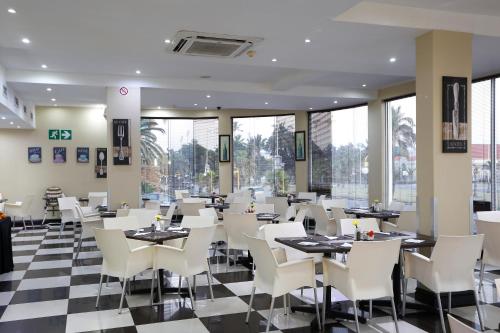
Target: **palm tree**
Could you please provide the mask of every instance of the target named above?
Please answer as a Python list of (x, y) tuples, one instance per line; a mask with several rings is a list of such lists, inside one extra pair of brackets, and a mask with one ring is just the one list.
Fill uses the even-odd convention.
[(414, 148), (416, 143), (415, 123), (412, 118), (404, 115), (401, 111), (401, 105), (396, 108), (392, 108), (392, 141), (393, 147), (399, 147), (399, 155), (404, 155), (408, 156), (408, 152), (409, 148)]
[(147, 165), (153, 164), (154, 160), (160, 160), (164, 154), (163, 150), (157, 142), (157, 135), (153, 132), (158, 132), (165, 135), (165, 130), (159, 126), (156, 121), (147, 119), (142, 119), (140, 128), (141, 140), (141, 144), (140, 148), (142, 164)]

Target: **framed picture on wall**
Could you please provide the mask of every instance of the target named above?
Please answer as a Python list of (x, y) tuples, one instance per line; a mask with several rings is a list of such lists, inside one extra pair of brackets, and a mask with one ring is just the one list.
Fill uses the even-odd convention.
[(107, 178), (107, 148), (96, 148), (96, 164), (95, 168), (96, 178)]
[(112, 153), (114, 165), (131, 165), (131, 158), (130, 135), (129, 129), (130, 127), (130, 119), (113, 119), (112, 124), (112, 131), (113, 149)]
[(76, 148), (77, 162), (80, 163), (89, 163), (89, 148), (87, 147), (78, 147)]
[(57, 164), (67, 163), (66, 162), (66, 147), (54, 147), (53, 150), (53, 162)]
[(444, 76), (442, 84), (442, 104), (442, 123), (443, 136), (442, 139), (442, 146), (443, 153), (467, 153), (467, 77), (454, 77)]
[(41, 147), (28, 147), (28, 159), (30, 163), (41, 163), (42, 159), (42, 151)]
[(298, 161), (305, 161), (306, 159), (306, 152), (305, 135), (305, 131), (296, 131), (295, 134), (295, 160)]
[(230, 162), (231, 151), (230, 150), (230, 135), (219, 135), (219, 162)]

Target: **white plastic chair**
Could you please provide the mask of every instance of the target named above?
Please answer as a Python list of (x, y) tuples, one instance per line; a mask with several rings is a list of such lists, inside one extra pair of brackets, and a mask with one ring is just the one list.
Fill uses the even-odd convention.
[(236, 197), (235, 197), (232, 204), (231, 205), (235, 204), (239, 204), (247, 206), (250, 205), (251, 201), (252, 201), (250, 197), (238, 196)]
[(481, 220), (477, 220), (477, 234), (483, 234), (484, 236), (483, 252), (481, 260), (480, 281), (479, 287), (481, 288), (483, 283), (485, 265), (487, 264), (493, 266), (500, 267), (500, 222), (493, 222)]
[(196, 198), (186, 197), (188, 198), (184, 198), (179, 202), (186, 203), (201, 203), (205, 204), (207, 200), (208, 199), (202, 198)]
[[(130, 230), (136, 230), (140, 228), (138, 220), (136, 216), (124, 216), (126, 217), (106, 218), (103, 219), (103, 223), (104, 229), (108, 230), (113, 229), (118, 229), (123, 231)], [(152, 243), (144, 241), (134, 239), (126, 238), (126, 240), (129, 245), (130, 249), (141, 247), (147, 245), (151, 245)]]
[(298, 199), (309, 199), (308, 203), (313, 204), (315, 204), (317, 199), (317, 193), (315, 192), (299, 192), (297, 196)]
[(257, 192), (256, 194), (255, 192), (255, 199), (256, 203), (266, 203), (266, 200), (265, 193), (261, 192)]
[(458, 320), (454, 317), (452, 315), (448, 314), (447, 316), (451, 332), (452, 333), (478, 333), (480, 332), (470, 327)]
[(125, 290), (128, 280), (132, 277), (140, 273), (153, 267), (153, 263), (154, 247), (150, 246), (144, 246), (132, 249), (128, 245), (127, 240), (122, 230), (113, 229), (115, 230), (95, 229), (95, 236), (97, 245), (101, 252), (103, 257), (99, 287), (96, 304), (98, 308), (104, 275), (115, 277), (123, 279), (123, 286), (118, 314), (121, 313)]
[(281, 223), (285, 222), (289, 222), (289, 220), (295, 216), (295, 207), (290, 206), (289, 207), (288, 202), (286, 197), (266, 197), (265, 200), (266, 204), (273, 204), (275, 213), (280, 215), (277, 220)]
[(177, 200), (183, 199), (184, 198), (183, 194), (187, 194), (189, 197), (189, 191), (187, 190), (174, 190), (175, 198)]
[(345, 219), (349, 217), (345, 214), (344, 208), (334, 207), (332, 207), (331, 210), (330, 215), (334, 220), (338, 222), (339, 221), (342, 219)]
[(77, 214), (81, 224), (81, 230), (76, 256), (75, 254), (75, 259), (78, 259), (79, 254), (81, 249), (82, 243), (85, 238), (95, 237), (95, 229), (98, 228), (103, 229), (104, 225), (103, 221), (99, 216), (89, 217), (85, 217), (82, 209), (78, 203), (75, 207)]
[(122, 217), (130, 215), (129, 214), (129, 210), (131, 209), (125, 208), (121, 208), (117, 209), (116, 213), (116, 217)]
[(168, 221), (169, 225), (171, 223), (177, 207), (177, 205), (176, 203), (172, 202), (169, 207), (165, 216), (164, 215), (164, 220)]
[(389, 210), (396, 211), (403, 211), (405, 206), (405, 204), (401, 202), (395, 201), (393, 200), (389, 205), (387, 209)]
[(205, 208), (205, 203), (203, 202), (184, 202), (184, 201), (179, 204), (179, 206), (182, 216), (199, 216), (199, 209)]
[(365, 218), (361, 219), (341, 219), (339, 225), (339, 235), (353, 235), (356, 233), (356, 229), (353, 223), (355, 221), (359, 222), (358, 228), (360, 232), (367, 232), (369, 231), (380, 232), (379, 226), (377, 220), (374, 218)]
[(245, 237), (257, 268), (255, 272), (250, 300), (246, 318), (246, 322), (248, 322), (252, 308), (256, 288), (265, 293), (271, 295), (271, 302), (269, 315), (266, 330), (268, 332), (273, 318), (274, 304), (276, 298), (285, 295), (294, 290), (304, 287), (311, 287), (314, 291), (318, 327), (321, 327), (316, 285), (314, 260), (310, 258), (294, 261), (289, 261), (279, 264), (266, 240), (245, 236)]
[(129, 212), (128, 216), (136, 216), (138, 221), (139, 227), (139, 228), (143, 228), (150, 227), (153, 222), (155, 221), (155, 217), (159, 214), (159, 210), (147, 209), (130, 209)]
[[(357, 301), (362, 300), (370, 300), (386, 297), (390, 297), (392, 305), (392, 311), (397, 333), (399, 331), (394, 301), (392, 281), (391, 277), (394, 266), (398, 261), (401, 243), (400, 239), (386, 241), (358, 242), (354, 242), (349, 254), (346, 264), (330, 259), (323, 258), (323, 286), (333, 286), (340, 292), (353, 302), (356, 330), (358, 333), (360, 332), (358, 318)], [(326, 307), (323, 307), (323, 324), (325, 320)], [(327, 292), (323, 292), (324, 297), (323, 304), (327, 304), (326, 296)]]
[(229, 213), (237, 214), (241, 214), (245, 212), (245, 211), (248, 207), (248, 204), (246, 203), (231, 203), (228, 209), (225, 209), (224, 214)]
[(479, 220), (493, 222), (500, 222), (500, 211), (478, 211), (480, 212), (476, 212), (477, 218)]
[(299, 223), (303, 224), (306, 217), (307, 211), (310, 210), (306, 207), (301, 207), (295, 216), (294, 221), (292, 222)]
[(312, 204), (307, 206), (311, 212), (316, 224), (315, 229), (315, 234), (328, 235), (335, 235), (337, 232), (337, 225), (334, 219), (329, 218), (325, 210), (322, 205)]
[(418, 228), (418, 225), (416, 211), (401, 211), (400, 216), (397, 220), (396, 224), (391, 222), (385, 221), (382, 222), (382, 229), (387, 232), (395, 231), (396, 232), (405, 232), (403, 231), (412, 232), (417, 232)]
[[(469, 290), (474, 292), (479, 321), (481, 326), (482, 331), (484, 328), (475, 287), (474, 269), (476, 265), (477, 260), (480, 256), (484, 238), (484, 235), (473, 235), (471, 236), (440, 236), (437, 241), (430, 258), (414, 252), (404, 252), (405, 279), (414, 278), (436, 294), (442, 328), (442, 332), (446, 333), (443, 311), (440, 294), (443, 293), (448, 293), (448, 313), (451, 309), (451, 293), (456, 292)], [(405, 309), (407, 283), (405, 280), (404, 286), (403, 305), (403, 316)]]
[(229, 268), (229, 261), (230, 251), (234, 250), (234, 259), (235, 265), (237, 260), (237, 254), (235, 250), (249, 250), (248, 244), (244, 235), (256, 236), (259, 228), (259, 224), (255, 214), (241, 214), (225, 213), (223, 222), (227, 235), (227, 262), (226, 260), (227, 271)]
[(159, 212), (161, 207), (160, 202), (156, 200), (147, 200), (149, 201), (145, 201), (144, 208), (147, 209), (151, 210), (155, 210)]
[(219, 222), (219, 217), (215, 209), (213, 208), (205, 208), (199, 210), (200, 214), (200, 216), (210, 217), (213, 219), (213, 223), (217, 226), (216, 227), (212, 241), (215, 245), (214, 247), (213, 256), (215, 256), (217, 250), (218, 242), (222, 241), (227, 243), (227, 234), (225, 230), (224, 226), (222, 222)]
[(32, 203), (35, 195), (27, 195), (22, 202), (16, 202), (14, 203), (6, 202), (4, 206), (5, 211), (7, 215), (13, 217), (13, 222), (15, 222), (15, 219), (18, 217), (22, 219), (23, 227), (26, 230), (25, 218), (29, 217), (31, 222), (32, 228), (34, 228), (31, 212)]
[(90, 210), (95, 211), (96, 210), (98, 206), (107, 206), (107, 192), (89, 192), (88, 197), (89, 200), (88, 205), (92, 209)]
[[(208, 264), (206, 258), (206, 254), (213, 236), (215, 229), (215, 225), (197, 228), (192, 228), (183, 248), (179, 248), (162, 245), (155, 245), (154, 270), (164, 269), (177, 274), (181, 277), (185, 278), (187, 283), (191, 301), (192, 309), (195, 310), (195, 304), (189, 280), (189, 276), (194, 278), (197, 274), (206, 273), (211, 297), (213, 302), (213, 294)], [(152, 298), (155, 274), (153, 274), (151, 294), (151, 301)], [(161, 293), (158, 293), (160, 300), (161, 304)], [(159, 287), (159, 278), (157, 278)]]
[(255, 206), (255, 212), (258, 213), (270, 213), (274, 214), (275, 213), (275, 209), (274, 204), (270, 204), (256, 203)]
[(195, 228), (206, 227), (214, 225), (213, 219), (212, 217), (202, 216), (183, 216), (183, 218), (180, 225), (182, 228)]
[(321, 203), (325, 209), (330, 209), (334, 207), (337, 208), (343, 208), (341, 209), (347, 208), (347, 200), (345, 199), (326, 199), (321, 202)]
[(320, 195), (317, 200), (317, 204), (322, 204), (323, 200), (327, 199), (326, 198), (326, 195)]

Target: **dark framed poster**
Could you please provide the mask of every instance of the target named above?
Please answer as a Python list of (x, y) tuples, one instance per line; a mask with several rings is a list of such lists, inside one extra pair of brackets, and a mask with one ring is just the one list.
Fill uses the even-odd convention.
[(219, 135), (219, 162), (230, 162), (231, 151), (230, 150), (230, 135)]
[(96, 148), (96, 163), (95, 168), (96, 178), (107, 178), (107, 148)]
[(443, 153), (467, 153), (467, 77), (453, 77), (445, 76), (443, 77), (442, 116), (442, 124), (443, 134), (442, 141)]
[(296, 131), (295, 134), (295, 160), (298, 161), (304, 161), (306, 160), (306, 156), (305, 135), (305, 131)]
[(66, 147), (54, 147), (53, 150), (53, 163), (59, 164), (66, 163)]
[(77, 163), (89, 163), (89, 148), (87, 147), (77, 147), (76, 150)]
[(41, 147), (28, 147), (28, 159), (30, 163), (41, 163), (42, 159), (42, 151)]
[(112, 123), (113, 147), (112, 155), (113, 157), (113, 165), (130, 165), (131, 163), (130, 131), (129, 133), (130, 125), (130, 119), (113, 119)]

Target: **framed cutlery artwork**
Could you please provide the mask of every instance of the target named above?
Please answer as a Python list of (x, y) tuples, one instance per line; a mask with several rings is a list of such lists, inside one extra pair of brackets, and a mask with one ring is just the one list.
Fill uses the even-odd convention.
[(96, 164), (95, 168), (96, 178), (107, 178), (107, 148), (96, 148)]
[(442, 143), (442, 149), (443, 153), (467, 153), (467, 77), (454, 77), (444, 76), (442, 84), (442, 128), (443, 132)]
[(131, 163), (130, 130), (129, 132), (130, 124), (130, 119), (113, 119), (112, 123), (113, 143), (113, 149), (112, 153), (114, 165), (130, 165)]

